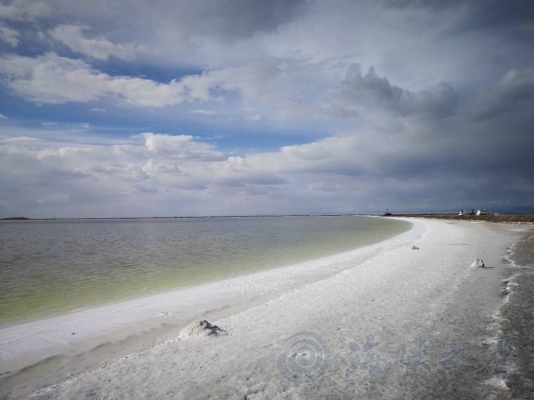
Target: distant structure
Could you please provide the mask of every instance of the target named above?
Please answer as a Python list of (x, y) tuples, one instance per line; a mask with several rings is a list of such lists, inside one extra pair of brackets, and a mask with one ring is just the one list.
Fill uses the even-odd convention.
[(472, 211), (470, 212), (466, 209), (462, 209), (459, 213), (458, 215), (461, 216), (466, 216), (471, 215), (471, 216), (475, 215), (474, 209), (470, 210)]
[(389, 212), (389, 208), (387, 208), (386, 212), (382, 215), (385, 216), (390, 216), (393, 215)]

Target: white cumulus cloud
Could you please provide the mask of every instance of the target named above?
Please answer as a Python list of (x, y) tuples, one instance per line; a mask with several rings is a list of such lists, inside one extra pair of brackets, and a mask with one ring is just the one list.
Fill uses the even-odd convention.
[(213, 114), (216, 112), (212, 110), (197, 109), (195, 110), (191, 110), (186, 113), (193, 114), (211, 115)]
[(187, 135), (180, 135), (156, 134), (151, 132), (148, 132), (140, 134), (145, 140), (146, 147), (151, 154), (173, 156), (182, 159), (190, 159), (219, 160), (224, 158), (223, 154), (215, 150), (213, 145), (194, 141), (193, 136)]
[(18, 46), (19, 42), (19, 37), (20, 35), (18, 31), (10, 28), (0, 22), (0, 40), (5, 42), (9, 44), (13, 47), (14, 47)]
[(125, 60), (132, 60), (138, 53), (143, 51), (143, 46), (130, 43), (123, 44), (121, 43), (114, 43), (103, 37), (87, 37), (84, 33), (88, 28), (84, 26), (76, 25), (61, 25), (54, 28), (50, 33), (52, 38), (62, 43), (73, 51), (78, 52), (93, 58), (101, 60), (106, 60), (111, 56)]
[(32, 21), (41, 17), (51, 15), (52, 9), (46, 2), (31, 0), (14, 0), (8, 5), (0, 4), (0, 18), (12, 20), (21, 20)]
[(147, 79), (123, 76), (111, 76), (94, 69), (87, 63), (81, 60), (76, 60), (60, 56), (53, 52), (49, 52), (34, 58), (14, 55), (10, 55), (0, 58), (0, 72), (7, 77), (7, 84), (16, 94), (29, 100), (39, 103), (59, 104), (69, 102), (86, 102), (93, 101), (106, 97), (116, 98), (126, 103), (139, 106), (159, 107), (183, 102), (186, 98), (185, 87), (181, 84), (174, 80), (169, 83), (160, 83)]

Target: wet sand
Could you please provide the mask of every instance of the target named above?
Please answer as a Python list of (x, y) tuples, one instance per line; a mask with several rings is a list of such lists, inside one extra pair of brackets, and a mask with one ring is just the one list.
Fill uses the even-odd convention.
[(512, 273), (505, 288), (508, 293), (508, 301), (500, 308), (503, 319), (501, 328), (504, 336), (514, 338), (514, 346), (519, 357), (510, 360), (507, 378), (507, 385), (511, 390), (512, 398), (523, 399), (534, 399), (534, 262), (534, 231), (531, 231), (514, 246), (510, 250), (507, 259), (511, 262), (506, 269)]

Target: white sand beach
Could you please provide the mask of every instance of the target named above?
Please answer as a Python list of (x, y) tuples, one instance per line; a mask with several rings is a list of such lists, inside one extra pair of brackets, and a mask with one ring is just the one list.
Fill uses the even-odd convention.
[[(1, 398), (72, 399), (97, 398), (129, 399), (136, 398), (252, 399), (379, 398), (383, 399), (434, 398), (507, 398), (506, 373), (501, 372), (504, 345), (510, 350), (504, 367), (514, 369), (513, 343), (501, 337), (499, 308), (507, 298), (502, 291), (511, 272), (504, 259), (508, 247), (517, 241), (526, 228), (515, 225), (416, 219), (408, 219), (414, 224), (411, 230), (381, 243), (309, 262), (159, 295), (105, 306), (0, 329)], [(179, 339), (177, 333), (185, 325), (204, 318), (229, 333), (218, 337)], [(483, 259), (486, 268), (471, 267), (474, 259)]]

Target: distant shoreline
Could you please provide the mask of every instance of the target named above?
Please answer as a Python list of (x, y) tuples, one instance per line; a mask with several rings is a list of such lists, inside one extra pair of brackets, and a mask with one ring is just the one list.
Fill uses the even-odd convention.
[(343, 214), (295, 214), (273, 215), (231, 215), (209, 216), (182, 216), (148, 217), (75, 217), (53, 218), (38, 218), (14, 217), (0, 218), (0, 221), (39, 221), (70, 220), (135, 220), (158, 219), (196, 219), (219, 218), (261, 218), (284, 217), (329, 217), (352, 216), (378, 216), (381, 214), (361, 213), (347, 213)]
[[(339, 213), (335, 214), (294, 214), (272, 215), (268, 214), (262, 215), (231, 215), (209, 216), (188, 216), (134, 217), (75, 217), (53, 218), (40, 218), (12, 217), (0, 218), (0, 221), (62, 221), (85, 220), (152, 220), (175, 219), (199, 219), (222, 218), (271, 218), (294, 217), (335, 217), (358, 216), (384, 216), (383, 214), (377, 213)], [(477, 215), (465, 215), (461, 216), (454, 212), (436, 213), (402, 213), (389, 215), (386, 217), (421, 218), (440, 219), (464, 221), (479, 221), (503, 223), (534, 223), (534, 213), (524, 213), (501, 212), (497, 215), (475, 216)]]

